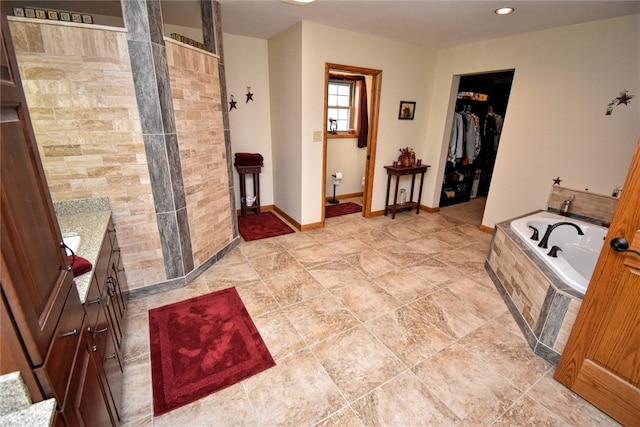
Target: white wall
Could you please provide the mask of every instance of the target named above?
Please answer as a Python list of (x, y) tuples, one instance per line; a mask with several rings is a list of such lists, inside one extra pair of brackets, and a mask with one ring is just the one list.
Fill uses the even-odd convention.
[[(230, 101), (230, 95), (233, 95), (238, 107), (229, 112), (229, 117), (232, 148), (232, 153), (243, 152), (260, 153), (264, 158), (264, 166), (260, 175), (260, 192), (261, 204), (265, 206), (274, 204), (273, 187), (273, 162), (271, 136), (268, 44), (267, 40), (227, 34), (223, 34), (223, 38), (227, 91)], [(234, 182), (236, 209), (240, 209), (239, 176), (234, 167)], [(251, 178), (247, 178), (247, 194), (253, 194)], [(253, 101), (247, 101), (247, 86), (250, 86), (253, 94)]]
[[(322, 142), (313, 142), (313, 131), (323, 131), (324, 65), (328, 62), (383, 70), (378, 145), (373, 186), (372, 211), (383, 210), (386, 176), (383, 166), (396, 159), (400, 147), (411, 146), (430, 168), (425, 178), (422, 204), (438, 207), (450, 124), (459, 75), (510, 69), (516, 70), (483, 224), (490, 227), (502, 220), (544, 207), (553, 179), (560, 175), (563, 185), (605, 194), (623, 183), (640, 131), (640, 14), (531, 33), (436, 51), (306, 22), (299, 24), (268, 41), (271, 109), (259, 107), (258, 116), (270, 116), (273, 159), (273, 203), (303, 225), (320, 222), (322, 205)], [(254, 50), (244, 51), (244, 40), (235, 39), (225, 46), (228, 84), (242, 68), (256, 68), (255, 74), (260, 73)], [(241, 141), (238, 132), (251, 132), (253, 116), (232, 122), (232, 146), (246, 142), (246, 151), (260, 151), (250, 137)], [(615, 106), (612, 116), (605, 116), (606, 105), (625, 88), (635, 97), (628, 106)], [(417, 101), (415, 121), (397, 120), (399, 100)], [(246, 83), (239, 82), (243, 94)]]
[[(423, 47), (399, 43), (385, 39), (310, 23), (303, 21), (302, 68), (302, 125), (301, 129), (302, 159), (302, 224), (318, 223), (321, 218), (324, 196), (322, 192), (322, 167), (323, 143), (312, 141), (313, 130), (323, 130), (324, 86), (324, 71), (326, 62), (382, 70), (382, 88), (377, 148), (372, 200), (372, 211), (384, 209), (386, 174), (383, 166), (389, 164), (398, 157), (399, 147), (410, 146), (416, 148), (418, 156), (423, 155), (431, 101), (430, 84), (434, 77), (436, 52)], [(398, 109), (400, 100), (416, 101), (416, 115), (414, 121), (398, 120)]]
[(357, 139), (349, 138), (339, 138), (335, 139), (328, 139), (327, 143), (326, 186), (326, 197), (333, 197), (333, 180), (331, 175), (335, 172), (341, 172), (343, 177), (336, 189), (336, 196), (347, 194), (361, 193), (363, 191), (362, 180), (365, 174), (366, 153), (367, 148), (357, 148)]
[[(447, 49), (439, 52), (436, 76), (432, 83), (433, 101), (427, 136), (427, 162), (443, 168), (453, 106), (451, 99), (453, 76), (497, 70), (516, 69), (483, 223), (491, 227), (497, 222), (544, 207), (554, 178), (560, 176), (562, 185), (609, 195), (614, 188), (623, 184), (640, 132), (640, 15), (636, 15), (558, 28)], [(428, 205), (437, 207), (443, 174), (428, 174), (424, 195)], [(616, 106), (611, 116), (605, 116), (606, 105), (624, 89), (637, 96), (626, 106)]]
[[(268, 41), (269, 56), (271, 133), (274, 175), (273, 179), (274, 197), (274, 204), (292, 218), (301, 224), (306, 224), (302, 220), (302, 209), (303, 205), (302, 154), (305, 144), (312, 139), (311, 133), (303, 140), (302, 135), (302, 67), (302, 24), (298, 24), (283, 32)], [(321, 187), (321, 180), (317, 180), (317, 185)]]

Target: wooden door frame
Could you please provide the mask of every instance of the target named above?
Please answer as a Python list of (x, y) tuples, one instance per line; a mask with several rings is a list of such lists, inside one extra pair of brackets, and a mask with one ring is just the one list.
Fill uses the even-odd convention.
[(332, 63), (325, 63), (324, 107), (323, 136), (323, 155), (322, 178), (322, 214), (321, 218), (322, 226), (324, 226), (325, 221), (327, 158), (327, 125), (328, 119), (327, 115), (329, 74), (331, 70), (337, 71), (341, 71), (368, 76), (372, 77), (372, 82), (370, 90), (370, 105), (369, 134), (367, 148), (365, 170), (365, 183), (363, 191), (363, 207), (362, 216), (366, 218), (371, 217), (371, 203), (373, 182), (375, 173), (375, 157), (377, 142), (382, 75), (382, 70), (366, 68)]

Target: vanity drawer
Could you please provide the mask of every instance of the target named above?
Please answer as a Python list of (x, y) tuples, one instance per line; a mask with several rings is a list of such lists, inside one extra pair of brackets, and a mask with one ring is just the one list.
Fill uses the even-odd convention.
[(58, 324), (54, 333), (54, 337), (50, 345), (43, 365), (34, 370), (46, 396), (55, 397), (59, 405), (63, 402), (68, 384), (78, 345), (85, 313), (76, 289), (72, 286), (67, 297)]

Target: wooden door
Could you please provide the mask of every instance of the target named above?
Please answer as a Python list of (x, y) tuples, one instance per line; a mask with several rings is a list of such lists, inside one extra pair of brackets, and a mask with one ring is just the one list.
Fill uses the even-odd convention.
[[(1, 129), (0, 152), (0, 204), (1, 214), (0, 246), (2, 257), (0, 276), (2, 289), (33, 366), (42, 364), (67, 295), (73, 284), (73, 274), (67, 270), (68, 262), (65, 251), (61, 247), (61, 235), (53, 207), (33, 132), (8, 30), (6, 16), (2, 15), (1, 23), (0, 54), (0, 89)], [(77, 304), (81, 304), (76, 294)]]
[(630, 250), (640, 251), (640, 140), (614, 217), (593, 275), (570, 337), (555, 374), (555, 378), (621, 423), (628, 426), (640, 426), (640, 253), (618, 252), (610, 248), (611, 240), (618, 237), (626, 238)]

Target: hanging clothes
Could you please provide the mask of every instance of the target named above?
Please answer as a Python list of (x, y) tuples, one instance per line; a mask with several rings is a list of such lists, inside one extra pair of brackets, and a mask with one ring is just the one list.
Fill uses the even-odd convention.
[(465, 132), (464, 121), (461, 114), (456, 112), (454, 115), (454, 120), (452, 125), (449, 148), (448, 158), (448, 162), (455, 163), (456, 159), (460, 159), (463, 157), (464, 145), (464, 134)]
[(482, 144), (481, 141), (480, 124), (478, 116), (470, 112), (470, 106), (466, 106), (461, 112), (455, 112), (452, 125), (447, 160), (454, 164), (461, 162), (465, 164), (472, 164), (480, 152)]

